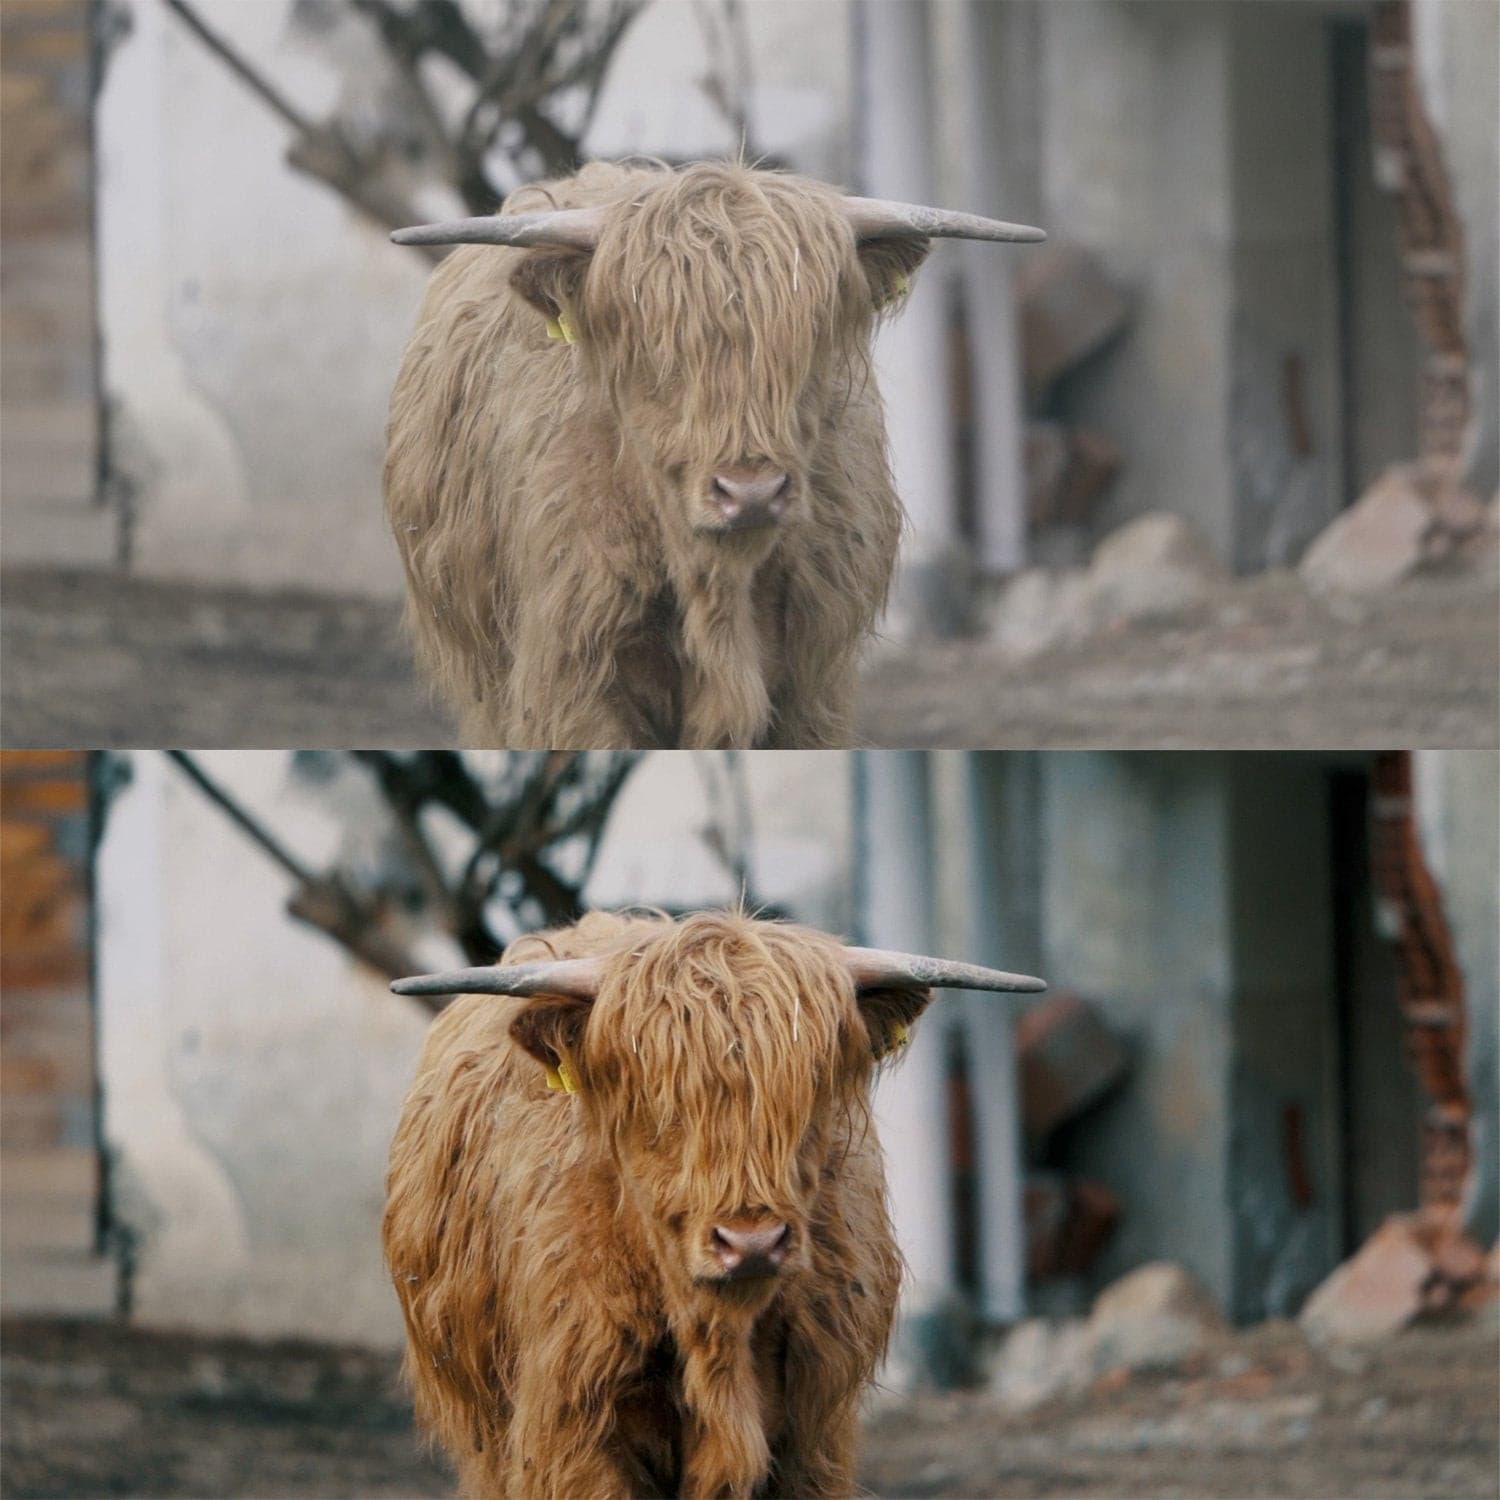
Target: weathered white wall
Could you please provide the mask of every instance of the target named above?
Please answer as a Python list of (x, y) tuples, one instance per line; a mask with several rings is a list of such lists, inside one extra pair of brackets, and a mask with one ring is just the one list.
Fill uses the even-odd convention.
[[(399, 567), (381, 516), (379, 485), (384, 404), (427, 263), (392, 245), (333, 194), (283, 164), (286, 131), (161, 4), (129, 6), (130, 34), (109, 61), (97, 115), (101, 340), (115, 482), (125, 490), (132, 567), (147, 575), (387, 594), (399, 585)], [(337, 72), (288, 44), (283, 0), (229, 4), (203, 6), (205, 18), (315, 117), (333, 105)]]
[[(652, 753), (633, 773), (615, 809), (586, 894), (591, 906), (610, 907), (633, 905), (733, 904), (741, 896), (733, 877), (704, 836), (717, 814), (734, 836), (733, 800), (710, 793), (718, 755), (684, 751)], [(748, 843), (752, 896), (795, 913), (796, 919), (844, 936), (850, 932), (852, 919), (848, 864), (849, 829), (848, 756), (834, 750), (741, 755), (751, 836)]]
[[(130, 755), (131, 780), (110, 811), (97, 869), (99, 1063), (113, 1210), (130, 1239), (132, 1314), (145, 1324), (345, 1339), (394, 1340), (400, 1320), (382, 1268), (378, 1237), (385, 1152), (428, 1019), (422, 1007), (389, 995), (383, 980), (355, 964), (342, 949), (284, 916), (287, 879), (156, 752)], [(334, 859), (361, 830), (294, 774), (287, 753), (204, 753), (204, 767), (315, 868)]]
[[(851, 83), (848, 37), (850, 0), (756, 0), (740, 7), (749, 62), (746, 101), (753, 147), (804, 172), (847, 186), (852, 166), (848, 125)], [(641, 153), (672, 158), (737, 154), (741, 142), (722, 112), (716, 109), (699, 81), (710, 73), (713, 54), (707, 42), (708, 17), (715, 9), (695, 0), (655, 0), (631, 27), (617, 56), (611, 81), (585, 142), (591, 156), (610, 157)]]
[[(144, 575), (385, 595), (400, 592), (400, 568), (381, 511), (380, 478), (386, 401), (430, 265), (359, 218), (336, 194), (284, 165), (287, 129), (159, 3), (123, 6), (130, 32), (111, 54), (97, 113), (100, 315), (115, 501), (126, 505), (130, 566)], [(744, 8), (751, 61), (750, 112), (758, 144), (802, 169), (839, 178), (847, 173), (847, 20), (845, 0), (760, 0)], [(691, 0), (658, 0), (627, 39), (586, 145), (592, 155), (659, 153), (681, 159), (736, 151), (739, 143), (699, 86), (709, 61), (701, 21)], [(347, 26), (330, 41), (291, 27), (291, 0), (205, 0), (198, 8), (206, 21), (315, 120), (360, 89), (359, 58)], [(423, 211), (451, 209), (434, 195)]]

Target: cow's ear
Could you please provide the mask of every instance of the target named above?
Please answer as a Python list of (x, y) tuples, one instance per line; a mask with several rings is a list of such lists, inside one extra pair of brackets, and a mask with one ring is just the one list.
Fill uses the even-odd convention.
[(589, 1001), (544, 995), (532, 1001), (511, 1021), (510, 1034), (513, 1041), (533, 1057), (547, 1070), (549, 1081), (555, 1078), (563, 1082), (570, 1092), (583, 1086), (582, 1059), (584, 1029), (590, 1009)]
[(872, 1055), (878, 1060), (889, 1056), (906, 1042), (910, 1028), (932, 1000), (931, 989), (889, 988), (859, 991), (857, 1001), (869, 1038)]
[(894, 236), (863, 241), (857, 251), (868, 282), (871, 300), (877, 311), (883, 311), (896, 305), (908, 290), (911, 277), (927, 256), (931, 242), (927, 238), (899, 237)]
[(547, 319), (553, 321), (578, 308), (590, 260), (590, 251), (548, 248), (527, 252), (519, 261), (510, 278), (512, 288)]

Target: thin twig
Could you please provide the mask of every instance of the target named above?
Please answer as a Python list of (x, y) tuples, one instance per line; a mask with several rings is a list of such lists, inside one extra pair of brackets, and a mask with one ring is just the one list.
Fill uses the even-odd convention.
[(317, 127), (259, 73), (218, 33), (211, 28), (185, 0), (165, 0), (166, 4), (223, 63), (240, 78), (242, 82), (299, 134), (312, 134)]
[(188, 753), (180, 750), (167, 750), (166, 755), (192, 782), (268, 855), (299, 883), (309, 883), (316, 878), (265, 826), (247, 812), (207, 775)]

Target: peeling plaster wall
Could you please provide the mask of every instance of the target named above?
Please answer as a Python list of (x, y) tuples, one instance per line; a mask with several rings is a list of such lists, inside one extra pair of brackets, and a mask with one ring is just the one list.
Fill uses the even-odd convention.
[[(133, 1316), (142, 1324), (387, 1342), (399, 1336), (399, 1315), (384, 1273), (377, 1235), (387, 1143), (427, 1025), (425, 1010), (397, 998), (335, 945), (284, 916), (287, 879), (156, 752), (130, 755), (131, 781), (111, 807), (97, 870), (100, 1072), (117, 1249), (125, 1252)], [(287, 753), (204, 754), (204, 767), (315, 867), (332, 860), (359, 831), (297, 772)]]
[(1229, 762), (1227, 756), (1078, 752), (1043, 756), (1041, 829), (1042, 973), (1058, 988), (1074, 989), (1096, 1004), (1127, 1041), (1134, 1068), (1126, 1088), (1070, 1127), (1069, 1170), (1103, 1181), (1120, 1194), (1124, 1205), (1120, 1227), (1089, 1276), (1099, 1286), (1148, 1260), (1168, 1257), (1187, 1265), (1227, 1307), (1232, 1288), (1229, 1073), (1233, 1046)]
[[(126, 9), (131, 31), (110, 60), (98, 108), (100, 303), (113, 491), (126, 507), (130, 564), (145, 575), (372, 593), (395, 592), (401, 573), (381, 515), (379, 484), (385, 399), (425, 275), (425, 263), (361, 221), (335, 195), (283, 165), (287, 131), (159, 4)], [(332, 106), (339, 83), (334, 70), (288, 44), (286, 3), (223, 4), (204, 7), (207, 20), (315, 115)]]
[(1115, 346), (1069, 378), (1069, 417), (1113, 436), (1126, 452), (1125, 466), (1090, 525), (1096, 537), (1145, 512), (1168, 509), (1194, 522), (1224, 560), (1233, 552), (1233, 498), (1228, 464), (1230, 377), (1225, 358), (1232, 315), (1231, 268), (1233, 222), (1230, 121), (1226, 101), (1231, 6), (1164, 3), (1160, 0), (1074, 0), (1042, 7), (1039, 67), (1040, 218), (1052, 237), (1083, 242), (1136, 298), (1131, 325)]

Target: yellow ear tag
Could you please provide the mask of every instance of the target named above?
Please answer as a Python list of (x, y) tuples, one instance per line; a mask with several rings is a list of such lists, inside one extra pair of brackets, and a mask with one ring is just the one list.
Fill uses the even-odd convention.
[(577, 342), (577, 337), (570, 319), (565, 309), (555, 318), (547, 318), (546, 323), (546, 329), (549, 339), (562, 341), (570, 345)]
[(877, 1060), (884, 1060), (909, 1042), (910, 1028), (908, 1024), (898, 1022), (892, 1027), (886, 1044), (880, 1051), (875, 1054)]
[(568, 1057), (564, 1054), (560, 1059), (556, 1068), (547, 1068), (546, 1076), (549, 1089), (574, 1094), (579, 1093), (581, 1089)]
[(546, 330), (548, 338), (554, 340), (564, 340), (565, 336), (559, 320), (554, 318), (546, 318)]
[(895, 304), (909, 289), (910, 282), (906, 273), (898, 271), (892, 284), (892, 289), (878, 306), (881, 311)]

